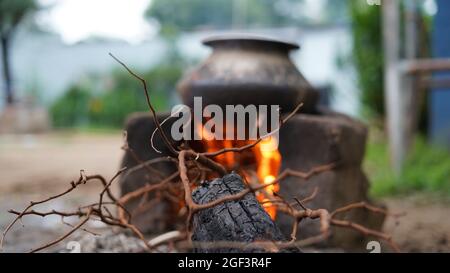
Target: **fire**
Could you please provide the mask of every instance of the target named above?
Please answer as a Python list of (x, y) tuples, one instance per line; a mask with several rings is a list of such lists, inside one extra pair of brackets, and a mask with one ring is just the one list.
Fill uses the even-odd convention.
[[(275, 180), (279, 173), (281, 165), (281, 155), (277, 148), (278, 146), (277, 139), (273, 137), (267, 137), (253, 147), (251, 151), (245, 151), (242, 153), (229, 153), (221, 154), (214, 159), (230, 170), (236, 170), (240, 173), (241, 168), (250, 163), (256, 165), (255, 172), (257, 177), (249, 175), (245, 172), (241, 172), (249, 182), (256, 180), (261, 184), (269, 184)], [(279, 184), (271, 184), (262, 191), (257, 194), (257, 199), (262, 203), (264, 208), (271, 218), (275, 220), (276, 214), (276, 207), (268, 202), (273, 196), (273, 192), (279, 192)], [(204, 147), (207, 152), (213, 152), (225, 148), (240, 147), (250, 143), (253, 141), (245, 140), (233, 141), (235, 140), (206, 140), (203, 138), (203, 143)], [(198, 129), (201, 130), (204, 137), (208, 132), (201, 127)]]
[[(267, 137), (255, 146), (254, 152), (256, 157), (257, 169), (257, 176), (260, 182), (264, 184), (269, 184), (273, 182), (276, 178), (279, 172), (281, 164), (281, 155), (278, 150), (278, 144), (276, 138), (272, 137)], [(264, 191), (257, 196), (257, 197), (260, 202), (264, 202), (268, 201), (273, 196), (273, 192), (279, 192), (279, 186), (276, 182), (276, 184), (272, 184), (266, 187)], [(264, 203), (263, 205), (266, 211), (271, 217), (274, 220), (276, 216), (276, 207), (275, 207), (269, 203)]]

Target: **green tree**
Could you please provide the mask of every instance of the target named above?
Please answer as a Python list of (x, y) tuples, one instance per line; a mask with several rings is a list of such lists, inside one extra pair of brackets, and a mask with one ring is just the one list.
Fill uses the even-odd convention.
[[(123, 69), (119, 68), (110, 72), (109, 79), (102, 84), (98, 85), (101, 79), (106, 79), (104, 75), (91, 74), (87, 81), (78, 81), (73, 85), (60, 97), (53, 103), (50, 109), (53, 125), (60, 128), (69, 127), (91, 127), (122, 128), (124, 121), (129, 114), (135, 112), (144, 112), (148, 111), (146, 100), (141, 83)], [(157, 66), (147, 71), (137, 71), (147, 82), (153, 105), (157, 111), (164, 111), (168, 110), (170, 96), (175, 88), (175, 84), (180, 77), (185, 66), (180, 59), (172, 56)]]
[(89, 107), (89, 103), (91, 99), (90, 91), (86, 88), (78, 85), (74, 85), (69, 88), (67, 92), (56, 101), (50, 108), (51, 117), (53, 122), (53, 126), (57, 127), (74, 126), (80, 126), (85, 125), (88, 121)]
[(12, 104), (14, 100), (12, 85), (12, 79), (10, 63), (10, 56), (11, 42), (16, 29), (26, 16), (37, 9), (37, 5), (34, 0), (0, 0), (0, 40), (2, 55), (3, 74), (5, 85), (6, 104)]
[(358, 84), (361, 91), (361, 97), (362, 103), (366, 111), (375, 116), (384, 116), (383, 69), (383, 60), (381, 18), (381, 7), (374, 5), (367, 5), (366, 1), (360, 0), (354, 1), (349, 1), (349, 6), (352, 22), (353, 44), (353, 54), (352, 58), (356, 68), (358, 80)]

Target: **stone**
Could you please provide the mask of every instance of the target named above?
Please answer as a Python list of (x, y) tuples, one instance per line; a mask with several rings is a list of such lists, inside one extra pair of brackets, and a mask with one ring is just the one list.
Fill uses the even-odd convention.
[[(152, 149), (150, 142), (151, 135), (156, 127), (150, 113), (134, 113), (127, 119), (125, 127), (129, 147), (133, 150), (135, 154), (141, 161), (145, 161), (156, 158), (163, 157), (170, 155), (169, 151), (165, 145), (159, 133), (155, 133), (154, 142), (155, 147), (163, 153), (160, 154)], [(132, 222), (135, 225), (144, 233), (153, 233), (155, 234), (174, 229), (178, 220), (176, 216), (178, 208), (174, 207), (172, 203), (163, 198), (160, 202), (152, 206), (150, 211), (146, 210), (140, 211), (137, 208), (141, 202), (140, 198), (127, 203), (125, 207), (128, 211), (133, 213)], [(122, 196), (128, 193), (136, 190), (148, 184), (156, 183), (161, 181), (161, 177), (155, 174), (160, 173), (162, 177), (166, 177), (174, 173), (177, 169), (175, 164), (168, 162), (161, 162), (150, 166), (154, 172), (152, 172), (145, 168), (140, 169), (131, 173), (122, 175), (119, 182)], [(126, 151), (123, 157), (121, 167), (127, 167), (128, 171), (140, 164), (135, 159), (130, 151)], [(170, 135), (171, 120), (170, 120), (162, 126), (166, 134)], [(158, 119), (161, 123), (170, 114), (158, 114)], [(151, 193), (148, 198), (155, 197)]]
[[(364, 124), (348, 116), (327, 110), (321, 109), (317, 115), (305, 114), (296, 114), (288, 123), (284, 124), (280, 132), (280, 144), (279, 149), (282, 156), (282, 170), (288, 168), (305, 172), (317, 166), (335, 162), (339, 165), (334, 169), (314, 176), (307, 181), (292, 177), (280, 182), (280, 194), (291, 201), (294, 196), (301, 199), (311, 194), (316, 186), (320, 189), (315, 199), (306, 205), (313, 209), (324, 208), (330, 211), (350, 203), (363, 201), (374, 204), (368, 197), (369, 184), (361, 166), (364, 157), (367, 134), (367, 129)], [(158, 133), (155, 137), (155, 144), (163, 153), (158, 155), (150, 146), (150, 137), (155, 127), (150, 114), (134, 114), (128, 120), (126, 125), (129, 145), (141, 159), (145, 160), (170, 155)], [(159, 233), (173, 229), (180, 220), (170, 202), (162, 202), (150, 210), (134, 217), (132, 222), (145, 232)], [(322, 246), (350, 249), (365, 250), (365, 243), (370, 240), (355, 231), (342, 228), (332, 229), (332, 236)], [(120, 182), (122, 194), (138, 189), (148, 183), (154, 183), (158, 181), (157, 177), (148, 176), (148, 171), (143, 169), (125, 177), (123, 175)], [(381, 229), (385, 216), (359, 209), (346, 214), (344, 218), (374, 229)], [(298, 239), (319, 234), (318, 220), (303, 220), (299, 230)], [(292, 219), (278, 212), (276, 221), (285, 237), (290, 238)], [(177, 170), (173, 163), (159, 163), (155, 167), (167, 177)], [(138, 165), (128, 151), (124, 156), (122, 166), (132, 167)], [(163, 129), (169, 134), (172, 120), (163, 125)], [(162, 121), (169, 115), (160, 113), (157, 118)], [(131, 210), (137, 206), (136, 202), (126, 205)]]
[[(280, 131), (280, 144), (279, 148), (282, 155), (282, 170), (289, 169), (307, 172), (316, 166), (328, 164), (333, 162), (338, 164), (335, 169), (318, 174), (306, 180), (295, 177), (289, 177), (280, 183), (280, 194), (285, 198), (292, 201), (294, 197), (301, 199), (309, 196), (318, 186), (318, 195), (306, 206), (312, 209), (324, 208), (330, 211), (351, 203), (364, 201), (373, 204), (368, 196), (369, 183), (361, 167), (364, 156), (367, 133), (367, 128), (361, 123), (347, 116), (327, 111), (323, 111), (318, 115), (297, 114), (285, 124)], [(365, 248), (365, 239), (362, 235), (355, 231), (342, 228), (333, 228), (331, 237), (323, 245), (329, 247), (340, 247), (358, 249)], [(346, 214), (345, 219), (361, 224), (374, 229), (381, 229), (385, 217), (362, 209), (358, 209)], [(319, 222), (315, 220), (305, 220), (301, 222), (297, 238), (301, 239), (319, 234)], [(290, 234), (292, 225), (291, 217), (278, 213), (276, 221), (284, 234)]]

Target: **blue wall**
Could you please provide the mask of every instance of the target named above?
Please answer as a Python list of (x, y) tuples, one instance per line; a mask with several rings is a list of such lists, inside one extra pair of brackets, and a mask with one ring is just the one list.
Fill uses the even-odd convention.
[[(435, 89), (431, 91), (429, 102), (430, 115), (429, 130), (432, 141), (440, 143), (450, 147), (450, 88), (446, 89)], [(438, 8), (438, 12), (435, 17), (434, 23), (433, 42), (433, 57), (438, 58), (450, 58), (450, 0), (437, 0)], [(450, 73), (444, 72), (446, 73), (438, 73), (434, 76), (437, 78), (442, 77), (450, 78)]]

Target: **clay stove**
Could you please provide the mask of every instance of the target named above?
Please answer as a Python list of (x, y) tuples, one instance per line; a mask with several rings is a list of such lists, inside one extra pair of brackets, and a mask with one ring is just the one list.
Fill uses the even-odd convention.
[[(283, 114), (289, 113), (302, 101), (304, 105), (300, 112), (281, 128), (278, 150), (265, 149), (272, 144), (270, 139), (263, 141), (246, 154), (225, 154), (215, 159), (230, 170), (249, 170), (243, 176), (248, 180), (253, 180), (263, 184), (274, 180), (279, 172), (287, 168), (303, 171), (307, 171), (316, 166), (335, 162), (339, 165), (336, 169), (322, 173), (306, 181), (292, 177), (269, 189), (266, 194), (276, 191), (287, 199), (295, 197), (302, 198), (308, 196), (318, 187), (317, 195), (309, 205), (312, 208), (324, 208), (331, 211), (346, 204), (359, 201), (369, 202), (367, 195), (368, 182), (360, 166), (364, 157), (367, 129), (363, 124), (347, 116), (317, 106), (318, 94), (303, 76), (289, 58), (289, 52), (300, 48), (295, 44), (265, 37), (236, 35), (228, 35), (215, 37), (205, 40), (204, 44), (212, 48), (212, 54), (201, 64), (182, 79), (177, 86), (184, 105), (193, 106), (193, 96), (202, 97), (203, 105), (216, 104), (220, 106), (231, 105), (279, 105)], [(151, 149), (148, 141), (155, 127), (150, 115), (146, 114), (133, 114), (126, 124), (129, 145), (142, 161), (162, 156)], [(150, 232), (160, 232), (173, 228), (176, 224), (173, 215), (179, 211), (168, 203), (161, 202), (150, 211), (134, 216), (134, 222), (143, 230)], [(349, 230), (333, 230), (333, 236), (324, 244), (348, 247), (359, 247), (365, 244), (361, 235)], [(121, 185), (122, 195), (143, 186), (143, 181), (153, 180), (147, 174), (147, 170), (142, 170), (122, 178)], [(200, 151), (213, 151), (226, 147), (246, 145), (248, 141), (203, 141), (192, 141), (190, 145)], [(383, 224), (383, 217), (373, 216), (361, 210), (349, 215), (349, 220), (377, 229)], [(265, 209), (287, 236), (290, 232), (291, 219), (281, 214), (277, 215), (275, 209), (266, 205)], [(304, 221), (298, 239), (315, 235), (318, 229), (318, 223), (311, 221)], [(160, 163), (154, 168), (168, 176), (176, 170), (172, 164)], [(137, 164), (133, 155), (127, 152), (124, 157), (122, 165), (130, 167)], [(169, 155), (158, 135), (155, 140), (160, 150)], [(170, 122), (163, 127), (170, 136)], [(158, 118), (163, 121), (169, 114), (159, 114)], [(258, 200), (264, 204), (265, 196), (258, 196)], [(130, 207), (138, 205), (130, 203)]]

